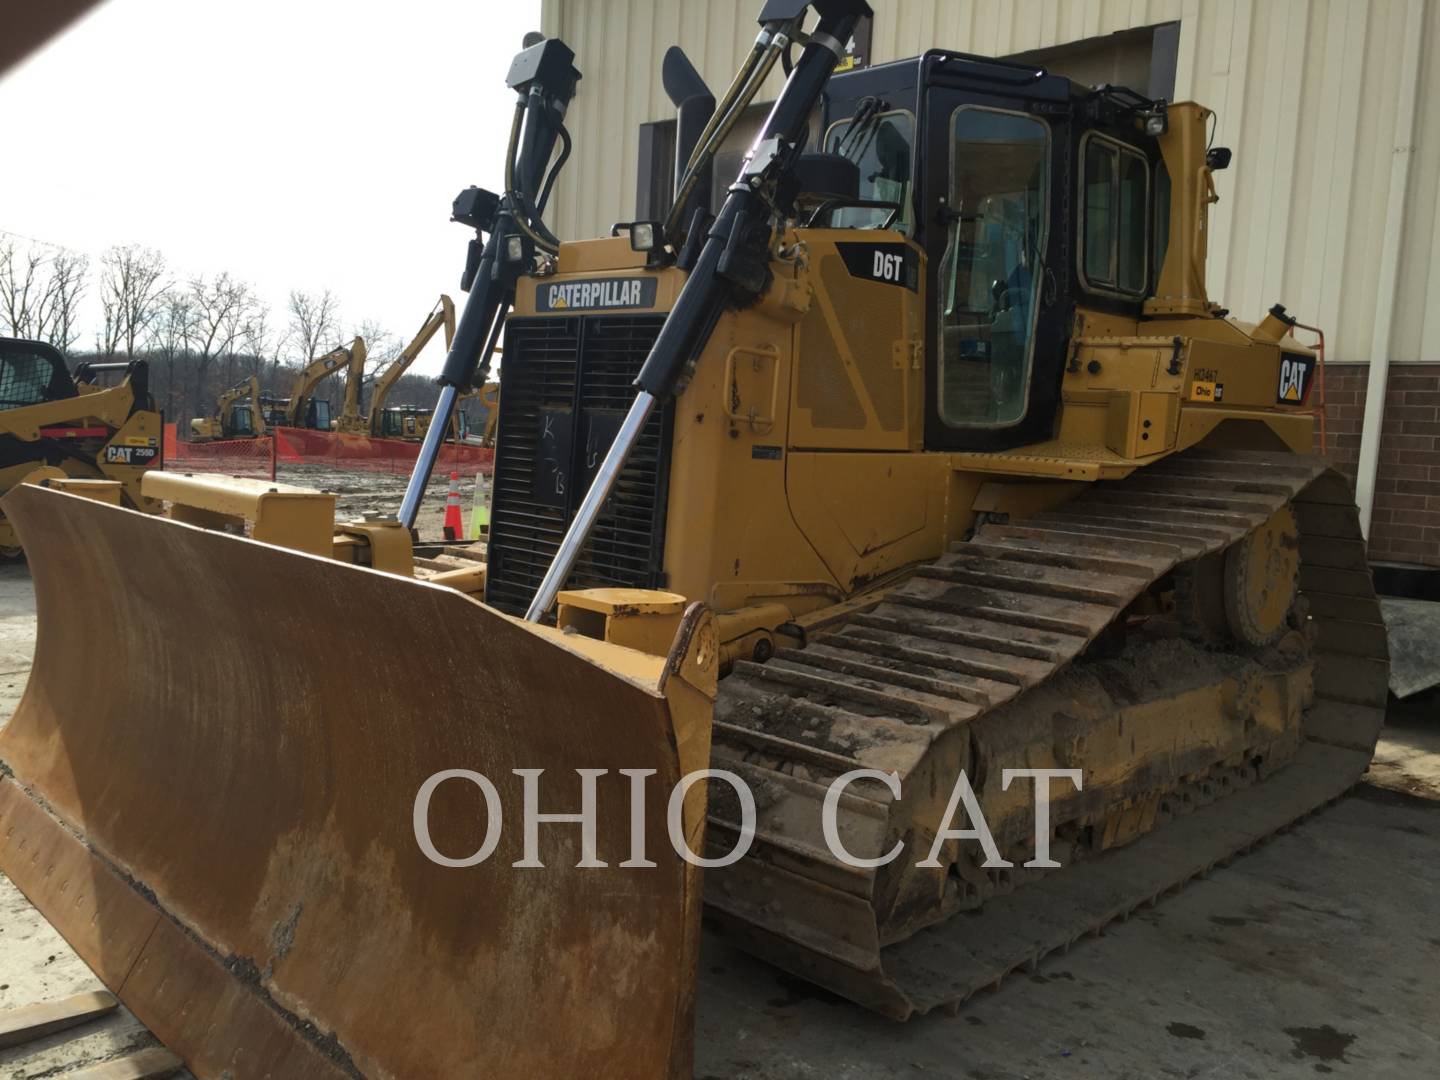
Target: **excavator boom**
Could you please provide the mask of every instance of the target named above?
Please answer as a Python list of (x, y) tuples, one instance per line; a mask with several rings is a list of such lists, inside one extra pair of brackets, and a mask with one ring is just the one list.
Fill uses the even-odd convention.
[(369, 434), (378, 437), (383, 434), (383, 420), (386, 401), (395, 384), (408, 369), (441, 327), (445, 329), (445, 343), (447, 352), (453, 341), (455, 330), (455, 314), (453, 302), (448, 295), (441, 295), (436, 309), (432, 311), (405, 349), (375, 379), (369, 407), (368, 420)]
[[(363, 339), (356, 337), (349, 346), (339, 347), (313, 360), (297, 374), (290, 397), (283, 407), (283, 416), (288, 426), (305, 426), (310, 401), (317, 386), (325, 379), (342, 370), (349, 372), (354, 369), (356, 356), (360, 356), (360, 368), (363, 373), (365, 347)], [(358, 378), (355, 383), (358, 389)]]

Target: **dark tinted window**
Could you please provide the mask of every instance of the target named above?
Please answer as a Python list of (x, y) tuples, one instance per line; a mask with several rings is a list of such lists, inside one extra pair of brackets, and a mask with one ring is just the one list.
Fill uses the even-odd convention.
[[(860, 171), (860, 197), (867, 199), (899, 204), (903, 208), (895, 226), (908, 234), (911, 228), (910, 187), (912, 170), (913, 120), (908, 112), (896, 111), (871, 116), (857, 126), (853, 119), (838, 122), (830, 127), (825, 143), (825, 150), (855, 161)], [(886, 210), (850, 208), (835, 212), (828, 224), (833, 227), (880, 228), (891, 214)]]
[(1118, 152), (1107, 144), (1092, 141), (1087, 146), (1084, 163), (1084, 267), (1086, 280), (1097, 283), (1114, 283), (1113, 244), (1115, 209), (1113, 180)]
[(1123, 152), (1120, 156), (1119, 171), (1118, 260), (1118, 285), (1122, 291), (1144, 293), (1147, 285), (1147, 220), (1148, 164), (1142, 156)]
[(998, 427), (1018, 423), (1024, 416), (1028, 398), (1033, 342), (1048, 223), (1049, 128), (1034, 117), (966, 106), (953, 113), (947, 245), (940, 267), (942, 348), (940, 360), (939, 413), (945, 424), (958, 427)]
[(0, 411), (23, 407), (74, 395), (73, 384), (62, 362), (53, 354), (27, 348), (25, 343), (7, 343), (0, 357)]
[(1149, 162), (1135, 149), (1091, 135), (1083, 143), (1083, 189), (1082, 268), (1086, 285), (1099, 291), (1144, 295), (1148, 288), (1149, 222)]
[(1168, 248), (1170, 225), (1171, 181), (1169, 173), (1163, 162), (1157, 162), (1155, 169), (1155, 224), (1154, 261), (1157, 277), (1163, 265)]

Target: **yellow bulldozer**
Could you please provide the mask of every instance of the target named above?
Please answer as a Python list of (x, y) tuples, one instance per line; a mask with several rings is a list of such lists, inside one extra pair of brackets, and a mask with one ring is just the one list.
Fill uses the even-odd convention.
[[(148, 392), (148, 367), (145, 361), (80, 363), (72, 377), (59, 350), (43, 342), (0, 337), (0, 493), (7, 492), (27, 478), (45, 478), (66, 483), (72, 491), (91, 486), (92, 481), (110, 481), (102, 487), (117, 504), (148, 512), (158, 511), (161, 505), (141, 493), (140, 477), (162, 462), (162, 425)], [(17, 558), (22, 549), (13, 524), (0, 512), (0, 557)], [(115, 380), (113, 385), (101, 385), (106, 378)]]
[[(766, 0), (754, 49), (718, 101), (673, 49), (664, 80), (680, 111), (674, 206), (665, 220), (628, 222), (606, 238), (560, 243), (541, 218), (569, 138), (562, 121), (580, 76), (563, 42), (540, 39), (518, 54), (507, 79), (517, 98), (503, 192), (463, 191), (452, 216), (476, 231), (436, 413), (396, 518), (335, 522), (332, 496), (271, 484), (151, 475), (173, 512), (157, 518), (27, 484), (4, 505), (31, 546), (42, 635), (26, 697), (0, 740), (0, 866), (197, 1076), (689, 1077), (702, 894), (722, 933), (768, 961), (895, 1019), (955, 1005), (1226, 860), (1346, 791), (1367, 768), (1386, 704), (1387, 645), (1348, 483), (1311, 451), (1317, 362), (1279, 305), (1254, 323), (1232, 317), (1205, 293), (1207, 217), (1228, 151), (1206, 145), (1207, 109), (1078, 85), (1032, 66), (936, 50), (912, 60), (834, 74), (864, 0)], [(455, 400), (483, 382), (504, 334), (491, 528), (485, 553), (415, 554), (408, 537)], [(711, 200), (713, 158), (778, 63), (787, 77), (737, 176)], [(333, 626), (347, 626), (350, 664), (316, 662)], [(230, 615), (198, 635), (187, 623), (198, 597)]]

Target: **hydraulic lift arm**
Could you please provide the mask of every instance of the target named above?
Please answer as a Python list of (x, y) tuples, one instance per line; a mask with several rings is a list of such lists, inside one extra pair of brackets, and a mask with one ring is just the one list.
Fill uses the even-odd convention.
[(368, 416), (370, 434), (377, 437), (382, 434), (382, 420), (386, 401), (394, 385), (443, 325), (447, 352), (453, 343), (455, 332), (455, 312), (453, 303), (448, 295), (442, 295), (438, 303), (409, 344), (375, 379)]
[[(596, 475), (526, 613), (527, 620), (540, 621), (549, 610), (570, 572), (623, 466), (656, 404), (673, 395), (685, 365), (702, 350), (717, 320), (728, 305), (756, 297), (764, 288), (779, 186), (802, 151), (809, 118), (861, 17), (872, 13), (863, 0), (768, 0), (760, 15), (761, 31), (747, 62), (707, 129), (690, 162), (690, 175), (705, 167), (736, 115), (748, 105), (771, 66), (798, 41), (805, 45), (709, 231), (688, 277), (634, 384), (639, 392)], [(819, 15), (818, 25), (806, 36), (801, 26), (811, 5)], [(688, 175), (677, 201), (684, 202), (692, 183)]]
[[(284, 410), (287, 426), (298, 426), (303, 424), (308, 403), (319, 383), (342, 368), (354, 366), (354, 356), (358, 353), (360, 357), (360, 367), (363, 372), (365, 349), (364, 340), (358, 337), (348, 347), (343, 346), (313, 360), (296, 377), (292, 393)], [(358, 391), (358, 379), (356, 385)]]
[[(485, 380), (506, 312), (513, 299), (517, 280), (532, 263), (537, 252), (558, 253), (559, 243), (540, 219), (553, 182), (568, 155), (570, 140), (562, 121), (581, 74), (573, 67), (574, 53), (559, 39), (540, 39), (516, 54), (506, 82), (518, 94), (505, 164), (503, 196), (470, 187), (455, 200), (451, 218), (475, 228), (461, 285), (468, 294), (439, 382), (441, 391), (398, 514), (401, 525), (412, 528), (458, 396)], [(552, 167), (550, 162), (557, 140), (562, 143), (562, 152)]]
[(361, 389), (363, 385), (367, 351), (363, 340), (357, 336), (350, 348), (346, 374), (344, 400), (340, 415), (337, 419), (338, 429), (342, 431), (354, 430), (364, 425), (360, 412)]

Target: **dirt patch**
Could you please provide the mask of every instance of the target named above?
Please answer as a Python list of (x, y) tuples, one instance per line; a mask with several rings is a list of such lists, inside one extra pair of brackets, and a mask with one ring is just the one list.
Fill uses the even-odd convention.
[(1290, 1027), (1282, 1030), (1294, 1040), (1294, 1047), (1291, 1052), (1293, 1058), (1314, 1057), (1326, 1061), (1346, 1061), (1345, 1052), (1357, 1037), (1353, 1034), (1339, 1031), (1329, 1024), (1318, 1027)]
[(1424, 779), (1407, 773), (1401, 764), (1373, 760), (1363, 783), (1357, 790), (1357, 794), (1379, 801), (1384, 801), (1375, 795), (1377, 789), (1425, 801), (1431, 808), (1440, 806), (1440, 788)]
[[(397, 513), (408, 481), (408, 475), (341, 469), (320, 465), (282, 465), (277, 466), (277, 480), (333, 493), (337, 496), (337, 521), (359, 516), (368, 509), (390, 514)], [(422, 541), (438, 541), (443, 538), (443, 523), (450, 475), (437, 468), (427, 488), (416, 524)], [(463, 522), (468, 529), (475, 490), (475, 480), (463, 477), (459, 482)]]

